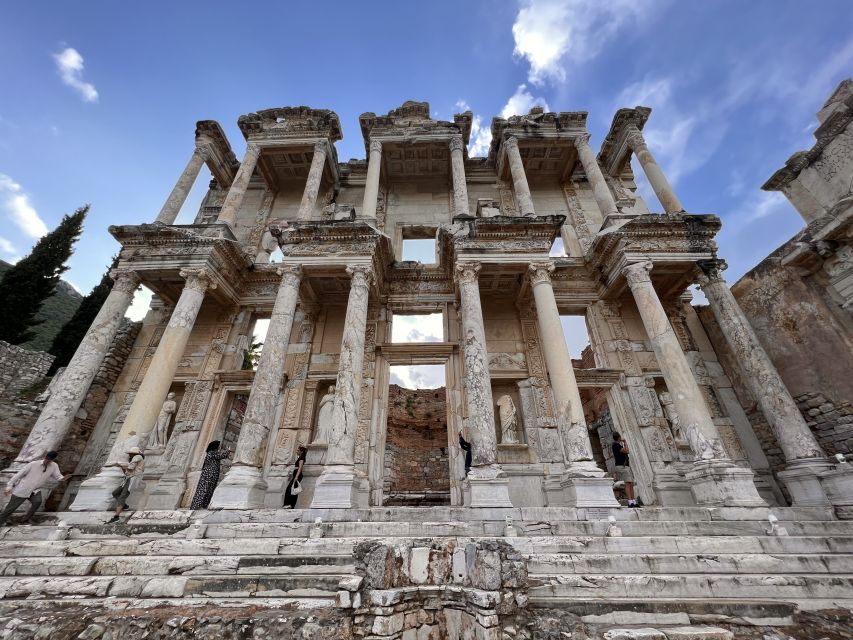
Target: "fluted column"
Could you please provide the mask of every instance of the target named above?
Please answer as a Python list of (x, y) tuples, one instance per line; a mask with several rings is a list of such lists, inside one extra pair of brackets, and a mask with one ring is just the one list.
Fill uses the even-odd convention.
[(313, 214), (321, 183), (327, 155), (327, 143), (324, 141), (320, 141), (315, 144), (313, 156), (299, 209), (297, 216), (298, 220), (310, 220)]
[(600, 210), (603, 219), (619, 213), (614, 199), (594, 153), (589, 145), (589, 134), (583, 134), (574, 138), (574, 144), (577, 150), (579, 159), (589, 182), (593, 190), (593, 195)]
[(717, 429), (684, 353), (651, 281), (650, 272), (653, 266), (651, 260), (627, 265), (623, 271), (637, 307), (683, 429), (697, 459), (691, 472), (687, 474), (697, 503), (704, 505), (764, 505), (763, 500), (758, 495), (749, 470), (735, 467), (726, 457)]
[(450, 147), (452, 178), (454, 198), (454, 215), (459, 216), (465, 216), (469, 215), (469, 205), (466, 178), (464, 163), (464, 143), (461, 135), (455, 135), (451, 137), (449, 147)]
[(258, 144), (250, 143), (247, 148), (243, 159), (222, 206), (217, 221), (233, 226), (244, 198), (251, 178), (257, 164), (261, 149)]
[(517, 138), (513, 136), (504, 141), (504, 146), (511, 173), (519, 213), (524, 216), (535, 216), (532, 198), (523, 163), (519, 151)]
[(684, 211), (683, 207), (663, 172), (650, 151), (640, 130), (633, 126), (629, 129), (626, 138), (628, 145), (635, 154), (659, 201), (667, 214), (672, 214)]
[(362, 211), (362, 217), (366, 218), (375, 219), (380, 177), (382, 154), (382, 143), (378, 140), (371, 140), (369, 147), (368, 169), (367, 173)]
[(263, 508), (267, 486), (262, 476), (265, 449), (275, 417), (275, 409), (279, 398), (296, 307), (298, 301), (302, 270), (299, 265), (286, 265), (278, 269), (282, 277), (272, 312), (268, 330), (248, 400), (231, 468), (217, 488), (212, 498), (210, 508), (241, 509)]
[(155, 221), (167, 225), (173, 224), (196, 180), (198, 175), (208, 156), (207, 148), (196, 146), (188, 163), (166, 201)]
[(13, 475), (26, 463), (43, 457), (48, 451), (58, 449), (64, 440), (99, 368), (115, 337), (140, 281), (137, 273), (120, 267), (109, 274), (114, 280), (113, 287), (63, 373), (40, 414), (16, 460), (1, 476), (4, 480)]
[(720, 260), (710, 260), (698, 263), (704, 274), (699, 277), (700, 286), (706, 297), (722, 332), (744, 374), (744, 379), (773, 431), (785, 457), (787, 469), (779, 475), (787, 482), (794, 505), (823, 504), (827, 502), (820, 489), (817, 473), (828, 470), (831, 464), (809, 428), (797, 406), (722, 275), (726, 263)]
[(216, 286), (210, 272), (204, 268), (183, 269), (180, 273), (186, 282), (146, 373), (108, 457), (106, 465), (99, 474), (83, 482), (71, 510), (102, 510), (110, 507), (112, 500), (110, 493), (121, 481), (122, 471), (113, 463), (126, 460), (126, 451), (133, 446), (144, 448), (173, 380), (207, 290)]
[(333, 404), (331, 432), (329, 438), (325, 467), (318, 479), (311, 508), (352, 508), (358, 506), (358, 494), (363, 474), (356, 473), (354, 466), (355, 439), (362, 391), (364, 350), (370, 287), (373, 277), (371, 264), (352, 264), (347, 267), (351, 282), (344, 327)]

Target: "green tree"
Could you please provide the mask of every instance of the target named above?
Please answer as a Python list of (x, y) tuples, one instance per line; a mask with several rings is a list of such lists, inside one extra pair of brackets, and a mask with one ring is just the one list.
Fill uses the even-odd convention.
[(25, 342), (33, 336), (32, 328), (40, 322), (34, 318), (42, 304), (54, 291), (62, 273), (68, 269), (65, 263), (73, 252), (73, 245), (80, 236), (84, 219), (89, 209), (87, 205), (76, 210), (73, 214), (65, 215), (59, 225), (36, 243), (31, 253), (5, 272), (0, 283), (0, 339), (16, 345)]
[(54, 374), (58, 368), (66, 366), (70, 361), (80, 343), (103, 305), (113, 286), (113, 282), (109, 274), (118, 264), (118, 256), (114, 256), (111, 264), (103, 275), (100, 281), (82, 301), (73, 316), (65, 323), (60, 331), (53, 339), (49, 352), (56, 357), (48, 374)]
[(255, 342), (256, 336), (253, 336), (248, 349), (244, 354), (243, 364), (242, 362), (241, 370), (254, 370), (259, 362), (262, 349), (264, 343), (256, 341)]

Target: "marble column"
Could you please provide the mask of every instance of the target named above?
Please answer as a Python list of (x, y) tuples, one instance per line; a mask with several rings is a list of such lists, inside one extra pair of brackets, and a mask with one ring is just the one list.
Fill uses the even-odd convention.
[(83, 482), (70, 509), (75, 511), (104, 510), (114, 506), (111, 493), (119, 484), (123, 476), (121, 469), (114, 464), (118, 461), (127, 461), (126, 451), (135, 445), (144, 449), (173, 380), (207, 290), (215, 287), (211, 273), (205, 268), (189, 268), (179, 272), (186, 282), (144, 377), (108, 457), (107, 463), (97, 475)]
[(615, 201), (594, 153), (589, 145), (590, 135), (585, 133), (574, 138), (574, 144), (577, 150), (579, 159), (589, 182), (593, 190), (593, 196), (601, 212), (602, 221), (609, 216), (619, 214)]
[(519, 214), (525, 216), (535, 216), (532, 198), (521, 156), (519, 151), (517, 138), (513, 136), (504, 141), (504, 145), (507, 161), (509, 165), (514, 187), (518, 210)]
[(371, 264), (360, 263), (348, 265), (347, 270), (351, 277), (351, 281), (339, 360), (332, 414), (332, 422), (327, 449), (326, 464), (317, 481), (311, 508), (355, 508), (359, 506), (357, 497), (361, 486), (366, 480), (363, 473), (356, 471), (354, 464), (355, 439), (362, 391), (364, 350), (370, 287), (373, 277)]
[(301, 221), (306, 221), (312, 218), (321, 183), (327, 155), (327, 143), (324, 141), (320, 141), (315, 144), (313, 156), (302, 198), (297, 215), (297, 219)]
[(173, 224), (196, 180), (198, 175), (208, 156), (208, 150), (203, 147), (196, 147), (187, 165), (163, 206), (155, 222), (167, 225)]
[(626, 140), (630, 148), (635, 154), (659, 201), (667, 214), (672, 214), (684, 211), (683, 207), (663, 172), (650, 151), (640, 130), (633, 126), (628, 131)]
[(560, 481), (568, 503), (572, 506), (620, 506), (613, 493), (613, 480), (595, 465), (580, 395), (569, 351), (566, 343), (550, 276), (555, 266), (549, 261), (530, 263), (528, 272), (535, 302), (538, 327), (542, 344), (547, 346), (543, 352), (553, 395), (557, 409), (559, 428), (568, 469)]
[(698, 457), (686, 475), (697, 503), (703, 506), (765, 506), (757, 491), (751, 470), (735, 466), (726, 456), (716, 427), (685, 355), (651, 281), (650, 272), (653, 266), (651, 260), (627, 265), (623, 272), (636, 303), (641, 318), (685, 434), (693, 452)]
[(280, 396), (287, 354), (299, 293), (302, 271), (300, 265), (285, 265), (277, 270), (281, 279), (260, 358), (248, 400), (231, 467), (215, 491), (210, 505), (210, 509), (250, 509), (263, 508), (267, 485), (262, 474), (265, 453), (270, 431), (274, 426), (276, 407)]
[(466, 177), (464, 163), (464, 143), (461, 135), (453, 135), (450, 140), (451, 165), (454, 200), (454, 216), (466, 216), (470, 215)]
[(376, 219), (376, 211), (380, 177), (382, 157), (382, 143), (378, 140), (371, 140), (369, 146), (369, 151), (368, 168), (365, 185), (364, 197), (362, 209), (362, 218)]
[(217, 221), (233, 227), (250, 181), (258, 161), (261, 150), (260, 144), (250, 143), (247, 147), (244, 157), (226, 197), (219, 214)]
[(699, 277), (700, 286), (706, 297), (722, 332), (744, 374), (744, 379), (773, 431), (786, 460), (786, 470), (778, 474), (787, 484), (794, 506), (825, 505), (829, 502), (821, 487), (818, 474), (829, 470), (832, 466), (805, 421), (802, 415), (722, 275), (726, 263), (720, 260), (710, 260), (698, 263), (704, 274)]
[(468, 439), (472, 447), (472, 467), (467, 478), (470, 489), (470, 507), (512, 507), (508, 490), (508, 478), (497, 461), (497, 438), (487, 348), (478, 279), (481, 266), (479, 262), (457, 263), (455, 270), (460, 293), (460, 310), (462, 323), (463, 373), (467, 404)]
[(97, 372), (115, 337), (140, 281), (136, 273), (122, 267), (109, 273), (114, 281), (113, 287), (44, 406), (23, 447), (13, 463), (0, 476), (4, 483), (25, 464), (33, 460), (42, 458), (48, 451), (58, 449), (64, 440)]

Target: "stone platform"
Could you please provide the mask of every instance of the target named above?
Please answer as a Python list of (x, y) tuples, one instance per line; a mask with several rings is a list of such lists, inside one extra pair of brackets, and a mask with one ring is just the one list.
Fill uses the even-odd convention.
[[(172, 620), (167, 637), (180, 637), (186, 621), (244, 618), (255, 628), (259, 620), (277, 620), (283, 637), (458, 638), (570, 637), (540, 633), (547, 620), (583, 627), (589, 638), (724, 638), (765, 627), (793, 630), (800, 616), (834, 610), (847, 617), (853, 604), (853, 522), (835, 520), (828, 508), (475, 509), (435, 507), (350, 510), (160, 511), (134, 513), (116, 525), (104, 525), (110, 513), (69, 512), (42, 514), (36, 525), (0, 529), (0, 625), (2, 639), (36, 637), (27, 620), (45, 616), (60, 626), (86, 620), (97, 628), (84, 637), (96, 639), (99, 625), (107, 634), (117, 615), (139, 616), (141, 628), (159, 629)], [(775, 515), (788, 536), (767, 535), (769, 514)], [(627, 634), (651, 628), (659, 635)], [(176, 615), (161, 619), (167, 609)]]

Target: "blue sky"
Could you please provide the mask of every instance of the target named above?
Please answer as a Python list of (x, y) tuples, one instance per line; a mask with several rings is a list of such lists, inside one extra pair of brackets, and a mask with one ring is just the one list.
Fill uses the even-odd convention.
[[(107, 225), (152, 221), (191, 154), (195, 120), (218, 119), (240, 157), (246, 145), (235, 124), (239, 115), (267, 107), (302, 104), (335, 110), (341, 118), (345, 138), (337, 145), (341, 160), (365, 155), (356, 117), (365, 110), (383, 113), (409, 99), (429, 101), (436, 117), (448, 118), (464, 104), (475, 112), (481, 128), (472, 152), (485, 148), (492, 115), (525, 112), (537, 101), (554, 110), (586, 110), (596, 150), (617, 107), (644, 104), (655, 109), (646, 130), (649, 143), (689, 211), (722, 215), (721, 255), (730, 262), (730, 283), (803, 226), (800, 219), (780, 194), (765, 194), (758, 188), (794, 151), (811, 146), (815, 112), (838, 82), (853, 73), (853, 12), (849, 0), (812, 2), (754, 1), (676, 2), (672, 0), (542, 0), (458, 2), (297, 3), (124, 3), (108, 2), (6, 3), (0, 21), (0, 257), (10, 261), (26, 254), (39, 235), (82, 202), (93, 206), (66, 279), (85, 292), (95, 284), (118, 246), (106, 231)], [(207, 181), (202, 175), (178, 222), (191, 220)]]

